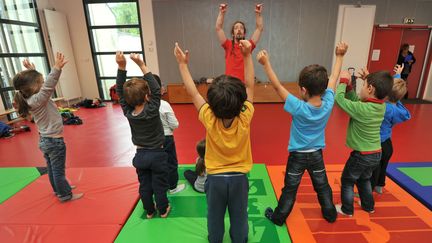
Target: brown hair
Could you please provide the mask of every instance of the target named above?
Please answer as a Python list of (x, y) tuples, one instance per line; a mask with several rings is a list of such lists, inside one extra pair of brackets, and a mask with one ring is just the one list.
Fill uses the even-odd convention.
[(125, 100), (129, 105), (134, 107), (138, 105), (144, 104), (146, 101), (146, 95), (150, 95), (150, 92), (147, 81), (144, 80), (139, 78), (133, 78), (129, 80), (123, 85), (124, 96)]
[(403, 79), (397, 78), (395, 78), (393, 82), (393, 86), (391, 92), (389, 93), (388, 98), (389, 101), (394, 103), (402, 99), (406, 93), (407, 91), (407, 87), (406, 83)]
[(29, 113), (30, 107), (26, 100), (34, 94), (38, 92), (37, 85), (43, 82), (43, 75), (35, 70), (25, 70), (15, 75), (12, 81), (14, 86), (17, 91), (14, 96), (14, 102), (19, 115), (26, 118), (31, 114)]
[(196, 164), (195, 171), (197, 175), (202, 176), (206, 170), (204, 157), (205, 155), (205, 146), (206, 140), (204, 139), (200, 141), (199, 141), (196, 146), (197, 154), (198, 152), (199, 157)]
[(234, 33), (234, 29), (235, 25), (239, 23), (243, 26), (244, 30), (244, 35), (246, 35), (246, 27), (244, 23), (245, 22), (239, 21), (235, 21), (232, 26), (231, 29), (231, 34), (233, 38), (232, 39), (232, 48), (230, 53), (231, 55), (235, 54), (234, 52), (235, 38)]
[(310, 65), (303, 68), (299, 75), (299, 86), (305, 88), (310, 96), (312, 97), (313, 96), (322, 95), (325, 91), (327, 87), (328, 83), (328, 77), (327, 70), (322, 66), (315, 64), (311, 65)]

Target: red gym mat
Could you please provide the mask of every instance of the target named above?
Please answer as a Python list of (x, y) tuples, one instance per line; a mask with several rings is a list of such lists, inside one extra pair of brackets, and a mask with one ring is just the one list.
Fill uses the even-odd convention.
[[(304, 175), (298, 191), (296, 203), (291, 213), (286, 222), (291, 237), (294, 242), (369, 242), (379, 243), (382, 242), (429, 242), (432, 237), (432, 212), (425, 207), (414, 198), (394, 183), (391, 179), (386, 180), (386, 186), (382, 195), (375, 195), (376, 211), (374, 214), (369, 214), (360, 209), (356, 201), (355, 206), (354, 216), (351, 218), (339, 215), (337, 221), (332, 224), (326, 222), (322, 217), (316, 194), (313, 189), (311, 181), (306, 171)], [(327, 175), (333, 191), (334, 203), (340, 203), (340, 178), (343, 165), (326, 165)], [(284, 181), (285, 171), (285, 166), (267, 166), (268, 171), (274, 188), (278, 197), (280, 196)]]
[[(135, 168), (106, 167), (102, 168), (73, 168), (66, 171), (67, 177), (71, 184), (78, 186), (73, 192), (85, 192), (84, 197), (76, 201), (60, 203), (53, 193), (49, 183), (47, 175), (42, 176), (8, 200), (0, 205), (0, 242), (26, 242), (30, 239), (41, 239), (41, 242), (47, 242), (51, 240), (64, 243), (66, 239), (72, 242), (83, 242), (84, 239), (89, 239), (84, 242), (107, 242), (106, 239), (114, 240), (121, 227), (127, 219), (137, 202), (138, 198), (138, 183)], [(9, 240), (12, 235), (13, 240)]]

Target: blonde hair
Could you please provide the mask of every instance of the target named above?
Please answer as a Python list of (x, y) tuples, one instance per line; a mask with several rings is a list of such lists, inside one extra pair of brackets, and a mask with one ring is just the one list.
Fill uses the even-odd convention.
[(145, 96), (150, 94), (147, 81), (144, 80), (139, 78), (133, 78), (129, 80), (123, 85), (124, 96), (125, 100), (129, 105), (134, 107), (138, 105), (144, 104), (146, 101)]
[(407, 87), (406, 83), (403, 79), (397, 78), (395, 78), (394, 81), (392, 89), (388, 96), (388, 100), (391, 102), (396, 102), (403, 98), (405, 95), (407, 91)]

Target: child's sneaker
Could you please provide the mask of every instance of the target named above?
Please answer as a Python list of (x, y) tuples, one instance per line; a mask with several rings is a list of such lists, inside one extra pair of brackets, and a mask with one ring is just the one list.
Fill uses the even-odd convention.
[(31, 131), (30, 127), (26, 125), (19, 126), (21, 127), (19, 128), (23, 129), (23, 131)]
[(171, 190), (169, 190), (170, 195), (171, 194), (175, 194), (184, 190), (186, 186), (185, 184), (178, 184), (177, 187)]
[(375, 190), (376, 193), (381, 194), (383, 193), (383, 187), (381, 186), (375, 186), (374, 190)]
[(341, 214), (342, 215), (349, 216), (347, 217), (352, 217), (352, 214), (347, 214), (342, 211), (342, 205), (340, 204), (336, 204), (335, 206), (337, 213)]
[[(366, 210), (363, 208), (361, 209), (364, 210), (366, 212), (370, 213), (371, 214), (375, 213), (375, 210), (371, 210), (371, 211)], [(360, 201), (359, 199), (358, 204), (361, 208), (361, 200)]]
[(160, 215), (161, 218), (166, 218), (167, 217), (169, 213), (171, 208), (169, 204), (168, 206), (165, 213)]

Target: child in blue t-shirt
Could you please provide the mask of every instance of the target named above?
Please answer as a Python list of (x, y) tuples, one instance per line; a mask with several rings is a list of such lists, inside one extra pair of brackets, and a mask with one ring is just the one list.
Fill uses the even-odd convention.
[(328, 182), (322, 154), (322, 150), (325, 146), (325, 127), (330, 116), (334, 102), (334, 91), (336, 86), (336, 82), (340, 73), (343, 59), (348, 47), (345, 43), (339, 43), (335, 50), (336, 60), (330, 79), (324, 66), (316, 65), (311, 65), (307, 66), (300, 72), (299, 81), (301, 100), (289, 93), (281, 84), (271, 66), (266, 51), (261, 51), (257, 56), (258, 61), (262, 64), (266, 73), (279, 96), (285, 101), (284, 110), (288, 112), (292, 115), (292, 122), (290, 134), (290, 139), (288, 148), (289, 152), (288, 162), (286, 167), (285, 184), (278, 202), (278, 206), (274, 210), (270, 207), (266, 209), (265, 216), (274, 223), (280, 226), (285, 222), (294, 205), (298, 188), (302, 177), (305, 170), (307, 170), (312, 180), (314, 188), (317, 194), (323, 216), (328, 222), (335, 222), (337, 215), (332, 196), (332, 190)]

